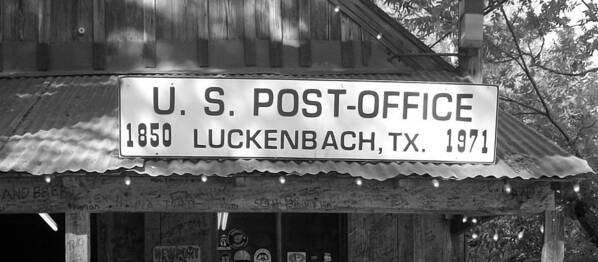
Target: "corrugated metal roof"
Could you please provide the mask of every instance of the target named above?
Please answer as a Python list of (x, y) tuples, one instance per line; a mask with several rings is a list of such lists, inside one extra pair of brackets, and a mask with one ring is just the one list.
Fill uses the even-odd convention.
[[(302, 175), (334, 172), (372, 179), (382, 180), (400, 175), (426, 175), (437, 177), (460, 179), (475, 177), (498, 177), (519, 178), (564, 177), (593, 172), (584, 160), (574, 157), (506, 113), (499, 113), (497, 145), (497, 163), (492, 165), (470, 164), (437, 164), (417, 162), (357, 162), (335, 161), (295, 161), (243, 159), (235, 160), (189, 160), (182, 159), (166, 160), (156, 159), (144, 160), (139, 158), (123, 159), (118, 157), (118, 77), (113, 75), (97, 76), (32, 77), (0, 79), (0, 172), (24, 172), (36, 175), (73, 171), (102, 172), (113, 170), (132, 170), (142, 174), (157, 175), (183, 174), (228, 176), (239, 173), (256, 171)], [(415, 73), (391, 73), (377, 74), (369, 73), (291, 74), (253, 73), (193, 75), (215, 77), (269, 78), (375, 79), (382, 80), (460, 82), (464, 81), (450, 73), (436, 72), (419, 72)], [(190, 74), (170, 74), (167, 76), (190, 76)]]

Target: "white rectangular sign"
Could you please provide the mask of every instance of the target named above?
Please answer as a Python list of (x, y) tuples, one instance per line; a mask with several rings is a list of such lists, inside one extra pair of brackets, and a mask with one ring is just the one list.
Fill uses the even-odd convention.
[(189, 157), (368, 160), (391, 160), (443, 162), (492, 163), (495, 158), (498, 87), (485, 85), (425, 83), (417, 82), (294, 80), (252, 79), (219, 79), (123, 77), (120, 83), (120, 154), (125, 157)]

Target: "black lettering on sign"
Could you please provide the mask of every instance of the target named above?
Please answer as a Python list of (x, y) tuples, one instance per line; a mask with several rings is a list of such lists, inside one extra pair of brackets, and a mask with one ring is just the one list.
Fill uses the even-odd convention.
[[(367, 90), (360, 92), (360, 93), (358, 97), (358, 111), (360, 116), (364, 118), (372, 118), (377, 116), (378, 112), (378, 108), (379, 100), (378, 95), (375, 91)], [(367, 94), (373, 98), (373, 108), (372, 112), (368, 113), (367, 114), (364, 110), (364, 99)]]
[(284, 149), (285, 147), (285, 141), (287, 141), (291, 149), (297, 149), (298, 147), (298, 143), (299, 135), (298, 137), (299, 132), (296, 130), (295, 129), (294, 135), (294, 139), (290, 137), (290, 135), (288, 131), (286, 130), (281, 130), (281, 149)]
[(333, 95), (334, 113), (334, 117), (338, 117), (339, 115), (339, 98), (341, 94), (346, 94), (346, 90), (340, 89), (329, 89), (327, 93)]
[(303, 115), (306, 117), (319, 117), (322, 111), (321, 104), (320, 102), (312, 100), (310, 100), (308, 96), (313, 93), (316, 97), (320, 98), (322, 95), (320, 90), (316, 89), (307, 89), (303, 94), (303, 101), (306, 105), (315, 107), (315, 112), (308, 112), (307, 108), (302, 109)]
[(473, 98), (473, 94), (459, 94), (457, 95), (456, 116), (456, 120), (458, 121), (471, 122), (473, 118), (469, 117), (462, 117), (462, 110), (471, 110), (473, 106), (469, 105), (463, 105), (463, 99), (471, 99)]
[[(296, 90), (292, 89), (283, 89), (279, 91), (277, 99), (278, 99), (277, 106), (278, 113), (282, 116), (287, 117), (295, 116), (297, 114), (298, 110), (298, 98), (298, 94)], [(291, 105), (292, 103), (292, 107), (290, 111), (285, 111), (283, 107), (283, 105), (287, 104), (289, 103), (284, 103), (283, 100), (285, 95), (290, 95), (292, 100)]]
[(438, 100), (441, 98), (446, 98), (446, 99), (449, 103), (452, 102), (452, 97), (447, 93), (439, 93), (434, 96), (432, 102), (432, 114), (434, 119), (441, 121), (446, 121), (450, 119), (451, 117), (451, 112), (447, 112), (444, 116), (440, 116), (438, 113), (437, 109), (438, 105)]
[(243, 147), (243, 143), (242, 140), (238, 140), (240, 141), (236, 144), (233, 144), (232, 141), (232, 135), (236, 133), (237, 134), (241, 137), (243, 134), (243, 132), (239, 129), (233, 129), (228, 132), (228, 144), (230, 148), (241, 148)]
[[(258, 116), (260, 107), (268, 107), (272, 105), (273, 103), (273, 91), (269, 89), (258, 88), (254, 89), (254, 105), (253, 114), (254, 116)], [(267, 97), (266, 101), (261, 101), (260, 99), (260, 95), (262, 94), (267, 95)]]
[(205, 94), (205, 100), (209, 103), (215, 104), (217, 105), (217, 109), (213, 110), (208, 107), (204, 107), (204, 110), (207, 115), (213, 115), (211, 116), (221, 115), (224, 111), (224, 104), (223, 100), (211, 97), (210, 93), (216, 93), (221, 96), (225, 95), (224, 94), (224, 90), (220, 87), (210, 87), (206, 89)]
[(154, 111), (158, 114), (169, 114), (173, 113), (175, 105), (175, 89), (172, 83), (169, 89), (169, 105), (167, 109), (160, 109), (159, 104), (158, 91), (158, 87), (154, 87), (153, 90), (153, 103)]
[(400, 94), (400, 92), (392, 91), (385, 91), (383, 94), (384, 98), (383, 99), (383, 118), (387, 118), (388, 114), (388, 109), (391, 108), (398, 108), (398, 104), (389, 102), (389, 98), (392, 96), (397, 96), (397, 98)]

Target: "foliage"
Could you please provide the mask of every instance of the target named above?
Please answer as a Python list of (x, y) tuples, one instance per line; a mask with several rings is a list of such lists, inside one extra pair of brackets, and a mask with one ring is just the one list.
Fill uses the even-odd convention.
[[(484, 45), (483, 50), (484, 82), (500, 86), (501, 109), (516, 116), (529, 126), (537, 130), (573, 154), (589, 160), (594, 170), (598, 170), (598, 4), (590, 0), (489, 0), (484, 10)], [(469, 232), (468, 251), (471, 261), (530, 261), (539, 260), (542, 240), (539, 229), (543, 222), (538, 216), (525, 217), (499, 217), (476, 227)], [(426, 0), (377, 0), (377, 4), (437, 52), (455, 52), (458, 32), (458, 1)], [(566, 219), (566, 257), (598, 256), (598, 182), (592, 181), (583, 187), (581, 197), (564, 197), (560, 198), (563, 210), (570, 216)], [(494, 242), (492, 238), (497, 229), (504, 238)], [(521, 240), (515, 237), (522, 229), (526, 236)], [(470, 235), (476, 232), (480, 237), (474, 241)]]

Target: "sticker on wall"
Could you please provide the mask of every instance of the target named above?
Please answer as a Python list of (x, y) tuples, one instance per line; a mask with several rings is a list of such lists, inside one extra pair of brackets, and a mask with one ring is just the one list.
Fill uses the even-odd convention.
[(153, 262), (169, 262), (173, 261), (182, 262), (200, 262), (200, 247), (193, 245), (187, 245), (183, 246), (155, 246), (153, 250)]
[(232, 229), (229, 233), (228, 238), (229, 236), (229, 244), (232, 249), (237, 249), (242, 248), (246, 246), (248, 242), (248, 236), (243, 232), (237, 229)]
[(225, 254), (221, 254), (220, 261), (221, 262), (231, 262), (230, 259), (230, 255), (227, 253), (223, 253)]
[(244, 250), (239, 250), (235, 252), (233, 259), (235, 262), (239, 261), (240, 262), (251, 262), (251, 257), (250, 253)]
[(326, 262), (332, 262), (332, 254), (327, 252), (325, 252), (323, 257), (323, 261)]
[(226, 233), (222, 233), (219, 238), (217, 250), (221, 251), (222, 250), (229, 250), (231, 249), (229, 243), (229, 238), (227, 234)]
[(306, 252), (287, 252), (287, 262), (306, 262)]
[(254, 262), (271, 262), (272, 260), (270, 251), (264, 248), (261, 248), (257, 250), (254, 255)]

